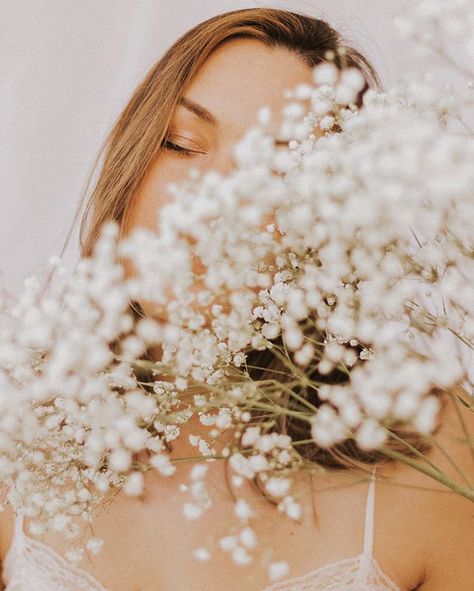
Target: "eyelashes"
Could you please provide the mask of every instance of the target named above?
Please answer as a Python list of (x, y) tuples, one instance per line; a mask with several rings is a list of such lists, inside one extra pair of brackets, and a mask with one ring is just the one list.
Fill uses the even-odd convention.
[(199, 152), (194, 151), (187, 149), (184, 148), (167, 140), (166, 140), (163, 145), (164, 145), (165, 149), (170, 150), (174, 152), (176, 152), (179, 157), (189, 157), (195, 154), (199, 154)]

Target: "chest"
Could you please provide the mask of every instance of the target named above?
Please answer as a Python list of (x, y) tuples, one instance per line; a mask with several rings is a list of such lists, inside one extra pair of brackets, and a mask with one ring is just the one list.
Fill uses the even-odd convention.
[[(183, 514), (183, 505), (191, 499), (189, 491), (182, 492), (179, 485), (187, 482), (187, 471), (178, 472), (173, 478), (167, 478), (151, 473), (147, 476), (146, 495), (142, 498), (133, 498), (119, 492), (112, 501), (104, 506), (92, 524), (93, 531), (88, 530), (83, 521), (77, 520), (83, 532), (104, 539), (104, 546), (98, 555), (84, 558), (79, 566), (98, 580), (104, 587), (113, 591), (154, 591), (158, 589), (189, 590), (191, 584), (196, 591), (223, 588), (230, 590), (251, 591), (263, 589), (268, 585), (267, 568), (271, 562), (286, 559), (290, 566), (290, 576), (299, 576), (323, 565), (359, 554), (363, 546), (365, 485), (313, 491), (303, 483), (299, 483), (294, 492), (304, 510), (301, 523), (280, 516), (275, 507), (264, 500), (261, 494), (250, 486), (234, 492), (250, 503), (257, 512), (258, 519), (249, 521), (257, 536), (257, 546), (249, 551), (254, 560), (248, 565), (236, 565), (227, 552), (220, 549), (219, 540), (230, 535), (238, 536), (244, 526), (234, 514), (233, 496), (226, 482), (223, 467), (216, 465), (206, 481), (212, 505), (199, 519), (187, 520)], [(50, 532), (41, 540), (63, 556), (69, 545), (62, 535)], [(203, 562), (194, 558), (194, 551), (202, 546), (211, 552), (211, 560)], [(379, 544), (378, 555), (386, 552)], [(398, 562), (392, 552), (391, 558)]]

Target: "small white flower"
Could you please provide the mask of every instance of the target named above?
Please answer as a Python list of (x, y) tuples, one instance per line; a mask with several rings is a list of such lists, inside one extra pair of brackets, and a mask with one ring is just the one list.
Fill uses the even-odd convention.
[(323, 130), (331, 130), (335, 123), (335, 118), (331, 115), (325, 115), (319, 122), (319, 127)]
[(152, 466), (162, 474), (166, 476), (172, 476), (176, 471), (176, 465), (172, 464), (169, 457), (163, 454), (155, 454), (151, 456), (149, 461)]
[(135, 471), (129, 474), (126, 482), (123, 487), (125, 494), (132, 496), (137, 496), (142, 494), (144, 489), (144, 478), (143, 473)]
[(110, 466), (114, 469), (118, 471), (124, 472), (129, 469), (131, 462), (131, 454), (129, 451), (122, 449), (118, 449), (113, 451), (110, 455)]
[(246, 565), (252, 563), (252, 556), (247, 553), (246, 549), (240, 546), (238, 546), (232, 550), (231, 555), (234, 562), (240, 565)]
[(242, 446), (245, 447), (253, 446), (259, 438), (260, 434), (260, 427), (256, 426), (247, 427), (242, 436), (241, 441)]
[(179, 377), (175, 379), (176, 388), (180, 391), (184, 391), (188, 386), (188, 383), (186, 379), (181, 377)]
[(94, 554), (98, 554), (103, 546), (104, 542), (104, 540), (103, 539), (95, 538), (90, 538), (86, 543), (86, 545), (87, 549), (91, 551)]
[(261, 472), (268, 469), (269, 465), (267, 458), (263, 454), (251, 455), (253, 456), (248, 457), (248, 463), (253, 471), (256, 473)]
[(278, 510), (283, 512), (291, 519), (296, 521), (300, 520), (302, 514), (302, 510), (301, 506), (295, 501), (294, 497), (290, 495), (286, 495), (283, 499), (278, 505)]
[(252, 517), (254, 513), (251, 507), (248, 502), (241, 498), (235, 502), (234, 508), (234, 512), (237, 517), (242, 521), (246, 521)]
[(317, 64), (313, 69), (313, 79), (316, 84), (321, 85), (333, 85), (338, 78), (339, 74), (337, 69), (335, 65), (329, 63)]
[(203, 479), (208, 470), (208, 466), (204, 464), (196, 464), (192, 467), (190, 475), (191, 480), (195, 481)]
[(233, 475), (232, 478), (232, 482), (233, 486), (237, 487), (237, 488), (243, 485), (244, 481), (243, 477), (238, 475)]
[(375, 449), (385, 442), (387, 438), (387, 431), (381, 427), (379, 423), (371, 418), (365, 418), (362, 422), (356, 433), (356, 441), (359, 447), (363, 449)]
[(271, 476), (265, 484), (265, 489), (270, 495), (278, 497), (284, 496), (288, 491), (292, 482), (288, 478), (272, 477)]
[(270, 581), (275, 581), (280, 579), (288, 573), (289, 569), (288, 563), (285, 561), (275, 561), (269, 565), (268, 574)]
[(64, 530), (71, 520), (71, 516), (62, 514), (58, 514), (53, 517), (52, 526), (56, 531), (60, 531)]
[(258, 120), (262, 125), (266, 125), (270, 122), (271, 118), (272, 115), (271, 110), (268, 106), (267, 106), (260, 108), (260, 109), (258, 113)]
[(420, 433), (427, 434), (431, 433), (436, 426), (436, 422), (441, 406), (439, 399), (433, 396), (428, 396), (420, 404), (414, 420), (415, 426)]
[(183, 505), (183, 513), (186, 519), (189, 520), (193, 520), (198, 518), (202, 515), (203, 511), (202, 507), (195, 503), (188, 502)]
[(210, 553), (206, 548), (202, 547), (195, 549), (193, 553), (196, 559), (200, 561), (206, 561), (210, 559)]
[(250, 549), (254, 548), (257, 544), (257, 538), (254, 530), (250, 526), (246, 526), (240, 531), (239, 536), (240, 541), (244, 547)]
[(225, 537), (220, 539), (219, 541), (219, 545), (223, 551), (230, 551), (236, 548), (238, 544), (238, 538), (235, 536), (227, 536)]
[(346, 86), (357, 91), (361, 91), (365, 84), (365, 80), (361, 72), (358, 68), (352, 67), (344, 69), (341, 73), (339, 82)]

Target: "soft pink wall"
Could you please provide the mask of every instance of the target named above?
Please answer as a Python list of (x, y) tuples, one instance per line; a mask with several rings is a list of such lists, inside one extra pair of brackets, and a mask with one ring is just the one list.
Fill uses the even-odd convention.
[[(262, 6), (295, 9), (326, 19), (373, 60), (386, 86), (390, 86), (397, 78), (414, 69), (407, 61), (407, 49), (390, 23), (392, 15), (410, 4), (410, 0), (323, 0), (280, 2), (253, 2), (230, 0), (102, 0), (98, 1), (56, 0), (4, 0), (0, 5), (0, 160), (1, 198), (0, 269), (10, 289), (16, 291), (25, 273), (43, 270), (49, 255), (59, 254), (95, 158), (106, 133), (134, 88), (149, 68), (178, 36), (197, 23), (218, 13), (243, 7)], [(77, 255), (77, 229), (67, 250), (67, 260), (74, 260)]]

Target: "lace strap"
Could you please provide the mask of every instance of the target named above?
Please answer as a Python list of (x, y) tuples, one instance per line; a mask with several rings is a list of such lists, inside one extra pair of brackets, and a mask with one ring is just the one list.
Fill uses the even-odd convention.
[(374, 465), (368, 491), (366, 505), (365, 521), (364, 542), (364, 554), (372, 555), (373, 548), (374, 526), (375, 498), (376, 465)]

